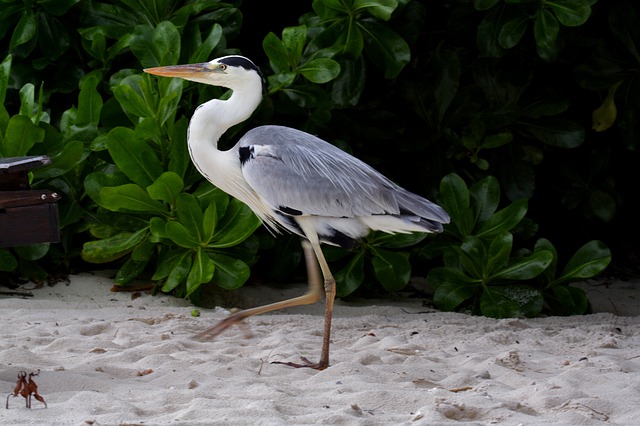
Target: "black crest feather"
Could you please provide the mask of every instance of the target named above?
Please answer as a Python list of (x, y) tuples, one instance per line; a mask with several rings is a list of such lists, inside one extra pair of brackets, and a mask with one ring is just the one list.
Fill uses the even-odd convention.
[(260, 76), (261, 74), (260, 69), (250, 60), (244, 57), (240, 56), (228, 56), (222, 58), (218, 60), (219, 63), (223, 63), (229, 66), (241, 67), (248, 70), (252, 70), (256, 71)]

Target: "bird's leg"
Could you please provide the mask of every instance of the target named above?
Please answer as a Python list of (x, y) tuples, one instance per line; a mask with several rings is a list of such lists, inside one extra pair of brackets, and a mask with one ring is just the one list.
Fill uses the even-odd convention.
[(251, 316), (289, 307), (311, 304), (315, 303), (322, 298), (322, 283), (314, 251), (308, 241), (303, 240), (302, 245), (305, 257), (308, 277), (308, 291), (304, 295), (294, 298), (258, 307), (240, 311), (229, 316), (213, 327), (206, 330), (196, 335), (195, 338), (202, 339), (216, 336), (228, 328)]
[[(320, 246), (317, 240), (310, 239), (310, 242), (324, 276), (324, 286), (326, 298), (325, 315), (322, 349), (320, 359), (317, 363), (312, 363), (306, 357), (301, 357), (303, 364), (288, 362), (281, 362), (277, 361), (273, 363), (283, 364), (297, 368), (304, 367), (320, 370), (326, 369), (329, 365), (329, 353), (331, 333), (332, 314), (336, 292), (336, 285), (335, 280), (329, 268)], [(309, 256), (307, 256), (307, 264), (310, 261)]]

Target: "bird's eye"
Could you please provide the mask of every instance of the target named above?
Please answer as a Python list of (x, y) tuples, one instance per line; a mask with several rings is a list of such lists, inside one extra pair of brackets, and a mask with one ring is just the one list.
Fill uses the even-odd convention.
[(227, 65), (225, 64), (219, 64), (218, 66), (219, 70), (224, 71), (227, 69)]

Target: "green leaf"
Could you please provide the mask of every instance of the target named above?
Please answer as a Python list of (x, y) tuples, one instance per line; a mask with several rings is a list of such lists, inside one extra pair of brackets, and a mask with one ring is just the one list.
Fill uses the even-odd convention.
[(493, 237), (489, 246), (487, 253), (486, 269), (488, 274), (491, 275), (496, 271), (502, 269), (507, 263), (512, 250), (513, 240), (513, 236), (511, 233), (504, 231)]
[(215, 233), (218, 219), (217, 207), (215, 202), (211, 202), (205, 210), (204, 212), (202, 224), (203, 228), (203, 236), (202, 240), (205, 244), (209, 244), (213, 238)]
[(598, 240), (594, 240), (580, 247), (568, 262), (563, 270), (561, 276), (552, 285), (557, 285), (569, 281), (590, 278), (604, 271), (611, 261), (611, 253), (608, 247)]
[(272, 68), (276, 74), (282, 74), (290, 71), (290, 62), (287, 50), (282, 42), (274, 33), (269, 32), (263, 41), (263, 48), (269, 59)]
[(553, 12), (560, 23), (566, 26), (571, 27), (579, 26), (585, 23), (591, 14), (591, 7), (589, 3), (582, 0), (555, 0), (545, 3)]
[(27, 83), (20, 89), (19, 93), (21, 104), (19, 114), (31, 118), (33, 117), (35, 109), (35, 87), (32, 83)]
[(353, 60), (357, 59), (361, 55), (364, 48), (364, 35), (362, 30), (355, 20), (350, 19), (346, 22), (339, 21), (330, 27), (326, 29), (322, 35), (326, 34), (330, 37), (332, 32), (335, 32), (335, 37), (337, 40), (334, 45), (329, 50), (325, 56), (333, 56), (344, 57)]
[(401, 252), (397, 252), (386, 250), (377, 247), (373, 251), (374, 256), (372, 260), (375, 276), (387, 291), (398, 291), (404, 288), (407, 284), (410, 278), (411, 272), (411, 266), (409, 262), (409, 253)]
[(498, 42), (500, 46), (506, 49), (512, 48), (518, 44), (524, 35), (528, 26), (529, 17), (525, 15), (518, 15), (513, 17), (504, 23), (498, 35)]
[(224, 248), (234, 246), (245, 240), (260, 226), (261, 222), (251, 210), (251, 209), (236, 199), (231, 199), (224, 215), (219, 221), (214, 235), (208, 246), (214, 248)]
[(123, 109), (125, 111), (137, 117), (148, 118), (154, 118), (154, 112), (147, 102), (139, 92), (139, 85), (142, 78), (141, 76), (131, 76), (112, 88), (115, 97)]
[(512, 203), (512, 204), (497, 212), (484, 222), (476, 234), (477, 237), (482, 237), (486, 238), (505, 231), (508, 231), (518, 224), (524, 217), (527, 211), (528, 201), (527, 199), (522, 199)]
[(313, 59), (307, 62), (299, 68), (299, 72), (310, 81), (317, 84), (325, 83), (334, 79), (340, 74), (340, 65), (334, 60), (326, 58), (319, 58), (317, 59)]
[(209, 33), (205, 39), (198, 47), (190, 57), (189, 62), (192, 63), (201, 63), (206, 61), (210, 59), (211, 54), (215, 48), (221, 41), (223, 37), (223, 30), (221, 25), (217, 23), (214, 23)]
[[(9, 54), (0, 64), (0, 104), (4, 104), (6, 93), (7, 88), (10, 75), (12, 60), (13, 56)], [(2, 133), (2, 129), (0, 129), (0, 133)]]
[(162, 252), (164, 253), (159, 256), (158, 264), (153, 275), (152, 274), (151, 280), (156, 281), (164, 279), (168, 277), (171, 272), (184, 256), (188, 252), (183, 250), (176, 249), (173, 249)]
[(167, 292), (171, 291), (181, 284), (186, 282), (190, 272), (193, 261), (193, 253), (184, 250), (176, 259), (175, 264), (171, 270), (162, 288), (162, 291)]
[(140, 62), (142, 68), (148, 68), (176, 64), (178, 61), (180, 53), (180, 34), (174, 24), (167, 21), (162, 21), (154, 29), (148, 25), (139, 25), (134, 28), (133, 35), (129, 43), (131, 50)]
[(14, 247), (15, 252), (24, 260), (34, 261), (42, 258), (49, 252), (50, 244), (48, 243), (43, 243), (41, 244), (34, 244), (23, 246)]
[(470, 278), (458, 269), (446, 267), (439, 267), (431, 270), (428, 276), (428, 281), (435, 289), (433, 301), (438, 308), (447, 311), (452, 311), (464, 302), (474, 296), (481, 287), (479, 282)]
[(589, 308), (589, 302), (583, 289), (566, 286), (556, 286), (551, 289), (551, 293), (545, 299), (550, 305), (552, 313), (558, 315), (582, 315), (588, 312)]
[(103, 104), (102, 99), (97, 89), (98, 84), (100, 83), (101, 79), (99, 74), (90, 74), (82, 80), (80, 92), (78, 96), (78, 105), (75, 125), (81, 126), (91, 124), (98, 125), (100, 119), (100, 115)]
[(134, 131), (128, 128), (118, 127), (110, 131), (108, 135), (107, 145), (109, 152), (115, 163), (119, 168), (123, 172), (135, 183), (141, 186), (146, 187), (150, 186), (163, 172), (163, 168), (155, 153), (148, 143), (138, 137)]
[(475, 223), (484, 223), (495, 213), (500, 201), (500, 189), (498, 181), (494, 176), (488, 176), (474, 183), (469, 190), (475, 215)]
[(458, 254), (461, 266), (466, 272), (476, 279), (483, 280), (485, 276), (487, 256), (486, 248), (481, 239), (477, 238), (474, 236), (467, 236), (459, 247), (452, 247)]
[(398, 0), (354, 0), (352, 7), (354, 11), (359, 12), (365, 10), (374, 17), (386, 21), (390, 19), (393, 12), (397, 7), (399, 3)]
[(613, 196), (599, 189), (594, 189), (589, 191), (588, 198), (589, 206), (596, 217), (604, 222), (609, 222), (614, 218), (616, 211), (617, 204)]
[(182, 93), (183, 85), (183, 79), (173, 78), (175, 79), (163, 79), (159, 80), (158, 84), (161, 90), (162, 95), (157, 108), (157, 122), (161, 127), (170, 120), (174, 120), (177, 112)]
[(86, 242), (82, 247), (81, 256), (83, 260), (93, 263), (107, 263), (122, 257), (130, 252), (139, 244), (147, 238), (148, 234), (148, 229), (144, 228), (134, 233), (128, 232), (122, 232), (111, 237), (99, 240)]
[(122, 185), (129, 182), (125, 175), (121, 173), (112, 174), (108, 174), (100, 172), (96, 172), (88, 174), (84, 181), (84, 190), (91, 198), (95, 202), (99, 205), (104, 207), (100, 195), (102, 188)]
[(504, 7), (496, 7), (487, 12), (477, 28), (476, 35), (476, 41), (479, 51), (481, 57), (490, 57), (497, 58), (502, 56), (505, 52), (498, 41), (499, 33), (503, 26), (504, 11)]
[(38, 263), (29, 261), (25, 261), (21, 261), (17, 270), (21, 276), (29, 280), (37, 282), (41, 282), (46, 281), (49, 275)]
[(551, 252), (544, 250), (539, 250), (529, 256), (519, 260), (514, 263), (495, 273), (491, 277), (492, 280), (498, 279), (513, 280), (527, 280), (535, 277), (542, 273), (551, 263), (553, 260), (553, 256)]
[(174, 124), (169, 148), (170, 156), (168, 167), (169, 170), (174, 172), (184, 179), (190, 163), (190, 159), (188, 151), (187, 139), (186, 139), (188, 131), (188, 120), (183, 116), (179, 121)]
[(337, 284), (337, 292), (336, 296), (341, 298), (349, 295), (355, 291), (360, 286), (364, 280), (364, 251), (359, 251), (351, 258), (347, 265), (336, 273), (335, 277)]
[(30, 118), (22, 115), (13, 115), (9, 121), (4, 139), (0, 139), (1, 144), (0, 151), (7, 157), (19, 157), (27, 155), (34, 144), (44, 141), (45, 132), (44, 129), (40, 128), (33, 123)]
[(200, 241), (195, 235), (191, 234), (189, 230), (182, 223), (175, 221), (168, 221), (165, 227), (166, 236), (172, 240), (176, 244), (182, 247), (189, 248), (195, 248), (200, 246)]
[(554, 48), (559, 31), (559, 23), (555, 16), (547, 8), (542, 8), (538, 13), (534, 21), (534, 33), (536, 44), (539, 50), (546, 50)]
[[(103, 28), (95, 27), (80, 29), (78, 31), (82, 38), (82, 43), (85, 47), (85, 51), (94, 58), (104, 62), (106, 62), (106, 33)], [(88, 43), (89, 47), (86, 47)]]
[(561, 148), (574, 148), (580, 146), (583, 142), (585, 138), (585, 133), (584, 128), (575, 122), (563, 119), (553, 118), (541, 118), (535, 121), (523, 120), (519, 122), (525, 130), (537, 139), (548, 145)]
[(192, 236), (200, 243), (204, 243), (203, 215), (202, 210), (195, 196), (185, 193), (180, 193), (176, 199), (176, 210), (178, 219), (188, 232)]
[(166, 226), (168, 221), (160, 217), (155, 216), (155, 217), (150, 218), (149, 223), (149, 227), (152, 237), (151, 237), (154, 242), (160, 242), (164, 238), (168, 238), (166, 231)]
[(193, 258), (193, 262), (186, 283), (186, 297), (193, 293), (201, 284), (209, 282), (212, 280), (216, 268), (214, 262), (203, 249), (198, 248)]
[(520, 316), (520, 307), (518, 303), (505, 296), (501, 291), (491, 287), (484, 288), (484, 290), (480, 298), (480, 308), (483, 315), (494, 318), (512, 318)]
[(349, 10), (344, 2), (340, 0), (313, 0), (312, 6), (317, 15), (323, 20), (327, 20), (345, 14), (349, 14), (350, 10)]
[(293, 65), (299, 63), (303, 50), (307, 35), (307, 27), (303, 24), (298, 26), (284, 28), (282, 32), (282, 43), (288, 54), (290, 63)]
[(115, 280), (115, 284), (120, 286), (128, 284), (136, 278), (143, 273), (148, 263), (148, 259), (140, 261), (141, 260), (136, 260), (131, 256), (120, 268), (116, 274)]
[(509, 132), (505, 132), (497, 134), (488, 136), (482, 140), (480, 147), (483, 149), (494, 149), (512, 142), (513, 138), (513, 134)]
[(140, 139), (153, 141), (155, 142), (162, 138), (164, 132), (158, 124), (157, 120), (150, 118), (142, 118), (138, 120), (135, 126), (135, 131), (137, 135)]
[(211, 202), (215, 202), (218, 216), (224, 215), (232, 198), (226, 193), (209, 182), (205, 180), (201, 184), (194, 192), (193, 194), (198, 200), (201, 206), (209, 205)]
[(388, 248), (393, 248), (397, 249), (410, 247), (422, 241), (427, 237), (427, 233), (405, 233), (391, 234), (383, 232), (376, 232), (372, 241), (371, 242), (372, 245)]
[(84, 161), (89, 154), (85, 150), (84, 143), (79, 141), (69, 141), (64, 146), (62, 150), (51, 158), (51, 163), (44, 167), (33, 170), (34, 180), (42, 180), (54, 178), (65, 174), (73, 169)]
[(491, 8), (497, 4), (500, 0), (473, 0), (474, 8), (479, 11), (487, 10)]
[(461, 239), (471, 234), (474, 226), (474, 219), (471, 213), (470, 206), (470, 196), (468, 188), (460, 176), (452, 173), (446, 176), (441, 180), (440, 187), (440, 204), (450, 215), (452, 224), (459, 232), (459, 236)]
[(146, 188), (147, 192), (152, 199), (166, 202), (174, 206), (177, 197), (180, 193), (184, 186), (183, 180), (181, 179), (179, 175), (170, 171), (162, 173), (151, 185)]
[(546, 282), (550, 283), (554, 281), (556, 273), (557, 267), (558, 258), (558, 254), (556, 249), (550, 241), (544, 238), (541, 238), (536, 241), (534, 248), (534, 252), (538, 251), (543, 250), (549, 251), (552, 255), (553, 259), (549, 266), (543, 273)]
[(37, 31), (38, 45), (45, 58), (50, 61), (56, 61), (69, 49), (70, 43), (70, 37), (68, 32), (68, 28), (55, 17), (43, 13), (37, 14)]
[(373, 21), (362, 21), (359, 26), (363, 32), (366, 52), (371, 59), (384, 73), (384, 77), (388, 79), (395, 78), (409, 61), (411, 56), (410, 49), (407, 42), (389, 27)]
[(521, 314), (527, 317), (534, 317), (540, 314), (544, 306), (544, 297), (538, 289), (524, 285), (513, 285), (509, 286), (491, 287), (493, 289), (500, 292), (508, 299), (517, 303)]
[(15, 270), (18, 266), (18, 262), (17, 260), (8, 249), (0, 248), (0, 271), (10, 272)]
[(131, 254), (131, 258), (136, 261), (141, 262), (148, 262), (154, 256), (156, 249), (156, 245), (147, 238), (147, 239), (143, 241), (135, 247)]
[(67, 12), (69, 9), (77, 3), (77, 0), (40, 0), (37, 4), (45, 10), (52, 15), (56, 16), (60, 16)]
[(212, 252), (208, 254), (215, 264), (215, 270), (213, 276), (213, 282), (218, 286), (225, 289), (230, 290), (236, 289), (242, 286), (246, 282), (250, 275), (250, 269), (248, 265), (241, 260), (220, 253)]
[(132, 184), (119, 185), (121, 186), (103, 188), (100, 192), (100, 199), (104, 207), (112, 211), (131, 211), (157, 214), (162, 215), (166, 214), (166, 209), (162, 204), (152, 199), (146, 191), (138, 185)]
[(287, 72), (283, 73), (280, 73), (269, 76), (267, 78), (270, 93), (273, 93), (291, 85), (295, 81), (297, 74), (293, 72)]
[(295, 104), (301, 108), (311, 108), (320, 107), (321, 105), (325, 105), (328, 100), (328, 93), (318, 86), (314, 85), (297, 85), (288, 87), (284, 92)]
[(34, 15), (30, 8), (25, 8), (24, 12), (15, 28), (9, 44), (9, 51), (13, 51), (18, 46), (26, 43), (36, 36), (37, 32), (37, 23)]

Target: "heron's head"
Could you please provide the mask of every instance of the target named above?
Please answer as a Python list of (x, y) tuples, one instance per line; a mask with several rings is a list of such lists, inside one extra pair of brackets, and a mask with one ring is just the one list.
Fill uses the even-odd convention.
[(262, 77), (259, 68), (250, 60), (242, 56), (236, 55), (231, 55), (215, 59), (209, 62), (183, 65), (168, 66), (144, 69), (144, 71), (151, 74), (168, 77), (177, 77), (195, 82), (230, 88), (233, 89), (257, 78), (262, 82)]

